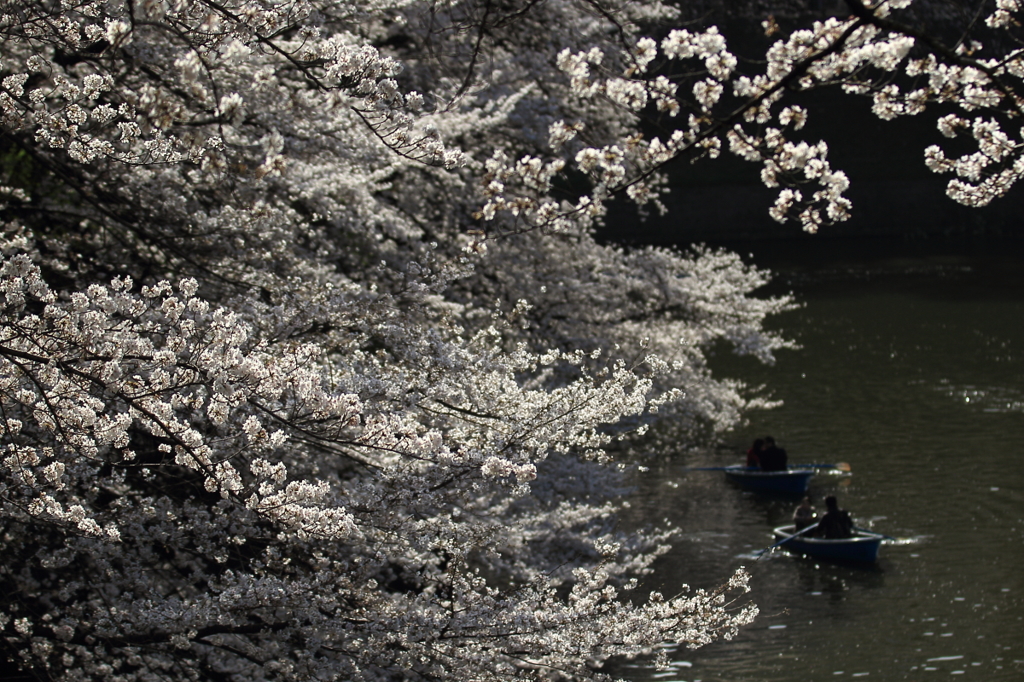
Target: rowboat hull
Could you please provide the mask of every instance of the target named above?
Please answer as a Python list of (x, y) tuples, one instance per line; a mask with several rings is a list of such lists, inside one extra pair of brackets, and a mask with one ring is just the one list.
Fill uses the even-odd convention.
[(782, 471), (774, 471), (766, 472), (737, 465), (724, 468), (726, 477), (729, 481), (748, 491), (794, 495), (801, 495), (807, 491), (810, 479), (816, 472), (812, 469), (793, 469)]
[[(779, 545), (789, 551), (822, 560), (857, 563), (876, 563), (880, 546), (885, 536), (858, 529), (854, 537), (842, 539), (828, 539), (802, 536), (798, 536)], [(773, 532), (777, 542), (792, 536), (795, 531), (795, 526), (790, 525), (775, 528)]]

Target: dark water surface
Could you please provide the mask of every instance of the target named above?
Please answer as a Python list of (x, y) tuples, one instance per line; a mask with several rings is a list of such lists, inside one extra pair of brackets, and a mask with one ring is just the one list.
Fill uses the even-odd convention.
[[(655, 464), (641, 485), (633, 510), (647, 522), (668, 518), (684, 531), (671, 553), (659, 561), (648, 585), (672, 595), (681, 583), (712, 588), (737, 567), (746, 566), (752, 574), (752, 598), (762, 612), (736, 639), (695, 650), (672, 650), (673, 669), (659, 672), (638, 662), (612, 671), (635, 680), (755, 682), (841, 680), (933, 680), (951, 677), (989, 681), (1024, 680), (1024, 249), (1013, 243), (874, 244), (829, 242), (805, 248), (771, 245), (748, 247), (752, 261), (776, 272), (775, 291), (793, 291), (806, 306), (779, 317), (775, 323), (804, 348), (781, 353), (773, 368), (728, 358), (716, 359), (716, 369), (754, 384), (766, 384), (785, 407), (751, 415), (750, 423), (727, 437), (729, 447), (681, 454)], [(772, 543), (771, 528), (789, 521), (794, 501), (758, 497), (729, 486), (720, 472), (686, 472), (683, 467), (735, 464), (739, 449), (768, 433), (789, 450), (791, 462), (848, 462), (852, 477), (815, 476), (810, 490), (819, 509), (826, 494), (836, 494), (858, 523), (898, 538), (882, 547), (878, 566), (869, 569), (829, 565), (776, 552), (755, 561), (756, 551)]]

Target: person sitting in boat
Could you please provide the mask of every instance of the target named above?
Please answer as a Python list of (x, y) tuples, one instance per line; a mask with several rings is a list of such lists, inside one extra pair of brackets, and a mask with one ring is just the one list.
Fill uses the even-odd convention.
[(811, 525), (815, 522), (817, 515), (809, 497), (804, 497), (800, 504), (795, 510), (793, 515), (794, 531), (798, 532)]
[(831, 495), (825, 498), (827, 510), (819, 522), (817, 530), (818, 535), (826, 539), (836, 539), (849, 538), (853, 536), (854, 525), (851, 517), (846, 510), (839, 508), (836, 497)]
[(760, 454), (760, 466), (763, 471), (783, 471), (787, 469), (787, 454), (785, 449), (777, 446), (772, 436), (766, 436), (764, 439), (764, 449)]
[(753, 443), (752, 447), (747, 451), (747, 457), (746, 464), (747, 468), (752, 468), (757, 469), (761, 467), (760, 456), (764, 448), (764, 439), (756, 439)]

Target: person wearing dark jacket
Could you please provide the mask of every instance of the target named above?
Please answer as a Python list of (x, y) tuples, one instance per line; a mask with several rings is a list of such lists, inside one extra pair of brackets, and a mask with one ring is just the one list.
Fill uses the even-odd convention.
[(831, 495), (825, 498), (827, 510), (819, 522), (817, 529), (818, 536), (828, 539), (835, 539), (848, 538), (853, 536), (854, 525), (851, 517), (846, 510), (839, 508), (836, 497)]
[(785, 450), (776, 445), (772, 436), (765, 436), (764, 441), (765, 447), (760, 456), (761, 467), (762, 471), (783, 471), (787, 469), (787, 454)]
[(763, 439), (756, 439), (753, 443), (752, 447), (747, 451), (746, 467), (756, 469), (761, 467), (760, 456), (764, 447), (764, 443)]

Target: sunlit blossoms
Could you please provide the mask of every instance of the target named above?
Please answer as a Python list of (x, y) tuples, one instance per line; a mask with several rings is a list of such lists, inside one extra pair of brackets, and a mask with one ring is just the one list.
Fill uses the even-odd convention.
[[(950, 47), (899, 22), (909, 2), (850, 3), (849, 12), (777, 37), (760, 59), (746, 60), (718, 28), (683, 20), (680, 9), (654, 2), (421, 2), (30, 0), (0, 4), (0, 512), (0, 641), (5, 663), (45, 680), (328, 680), (602, 678), (601, 663), (618, 656), (664, 655), (663, 643), (697, 646), (731, 635), (755, 616), (743, 570), (715, 585), (647, 597), (642, 582), (675, 533), (671, 527), (625, 532), (616, 523), (635, 466), (627, 447), (660, 421), (682, 446), (720, 434), (767, 400), (738, 382), (711, 375), (707, 354), (722, 345), (765, 362), (793, 344), (763, 324), (793, 302), (754, 294), (768, 276), (722, 250), (621, 249), (594, 241), (610, 200), (620, 197), (661, 210), (667, 164), (734, 154), (751, 161), (778, 197), (765, 211), (813, 231), (850, 216), (849, 177), (830, 163), (826, 141), (800, 139), (815, 112), (787, 94), (832, 85), (869, 98), (877, 116), (926, 115), (936, 103), (941, 134), (969, 141), (970, 150), (925, 149), (927, 167), (951, 175), (950, 196), (979, 206), (1006, 192), (1023, 173), (1018, 86), (1024, 67), (1020, 51), (975, 34)], [(1019, 3), (999, 1), (985, 30), (1015, 32)]]

